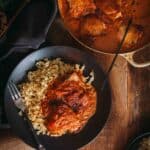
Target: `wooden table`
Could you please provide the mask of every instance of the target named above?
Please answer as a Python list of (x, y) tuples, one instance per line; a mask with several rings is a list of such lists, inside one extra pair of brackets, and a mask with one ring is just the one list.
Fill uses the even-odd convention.
[[(133, 68), (132, 66), (128, 64), (126, 60), (120, 56), (119, 56), (110, 74), (109, 79), (112, 95), (112, 105), (110, 115), (104, 127), (97, 137), (90, 143), (82, 148), (80, 150), (125, 150), (127, 145), (129, 141), (137, 135), (141, 133), (146, 131), (150, 131), (150, 72), (150, 67), (142, 69)], [(68, 31), (64, 31), (60, 25), (60, 20), (56, 20), (53, 26), (50, 30), (48, 37), (48, 41), (50, 45), (66, 45), (70, 39), (72, 40), (72, 43), (70, 41), (70, 45), (75, 44), (73, 46), (85, 49), (78, 44), (73, 40), (71, 38), (67, 32)], [(3, 140), (0, 139), (0, 150), (29, 150), (31, 149), (20, 140), (13, 135), (7, 131), (7, 136), (5, 131), (5, 136), (0, 133), (1, 139), (3, 136)], [(94, 54), (100, 64), (105, 73), (106, 72), (112, 60), (113, 56), (109, 55), (99, 54)], [(58, 33), (62, 33), (62, 30), (67, 38), (59, 39), (63, 37), (55, 36)], [(58, 25), (58, 31), (54, 30)], [(11, 141), (12, 138), (12, 143)]]

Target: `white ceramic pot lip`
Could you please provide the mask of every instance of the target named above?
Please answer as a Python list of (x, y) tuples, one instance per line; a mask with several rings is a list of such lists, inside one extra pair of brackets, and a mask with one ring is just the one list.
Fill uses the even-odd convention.
[[(83, 42), (78, 39), (78, 38), (73, 35), (71, 31), (68, 30), (70, 29), (67, 29), (71, 36), (79, 43), (86, 48), (94, 52), (102, 54), (110, 55), (114, 55), (117, 53), (113, 52), (115, 53), (110, 52), (106, 52), (99, 50), (98, 50), (87, 45)], [(129, 51), (125, 52), (119, 52), (119, 55), (123, 56), (129, 54), (137, 52), (142, 50), (150, 46), (150, 42), (138, 48), (128, 52)]]

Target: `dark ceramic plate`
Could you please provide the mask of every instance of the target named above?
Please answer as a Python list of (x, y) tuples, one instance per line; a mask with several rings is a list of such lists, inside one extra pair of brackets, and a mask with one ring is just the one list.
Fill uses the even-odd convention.
[[(103, 82), (105, 77), (100, 67), (93, 56), (91, 54), (87, 53), (84, 52), (74, 48), (61, 46), (56, 46), (52, 47), (47, 47), (34, 52), (29, 55), (18, 64), (12, 73), (9, 78), (9, 80), (13, 80), (16, 84), (20, 83), (24, 78), (26, 75), (26, 73), (34, 67), (36, 61), (45, 58), (45, 57), (50, 59), (59, 57), (66, 62), (71, 63), (85, 64), (86, 68), (84, 72), (86, 76), (92, 70), (94, 70), (95, 76), (95, 80), (93, 84), (96, 89), (98, 97), (97, 102), (97, 109), (95, 114), (89, 121), (82, 131), (76, 134), (69, 134), (59, 137), (54, 137), (44, 136), (40, 135), (39, 137), (41, 142), (47, 149), (58, 150), (62, 149), (67, 150), (77, 149), (78, 148), (90, 142), (93, 138), (97, 136), (98, 134), (102, 129), (108, 117), (110, 109), (111, 103), (111, 97), (109, 87), (109, 85), (106, 85), (106, 87), (101, 94), (101, 90), (102, 84)], [(12, 128), (16, 134), (28, 144), (34, 147), (36, 147), (36, 146), (33, 141), (31, 134), (25, 122), (22, 117), (18, 116), (18, 111), (14, 105), (8, 91), (7, 87), (6, 85), (5, 96), (5, 108), (8, 120)]]
[[(142, 134), (137, 137), (134, 139), (133, 140), (129, 145), (127, 149), (128, 150), (138, 150), (140, 143), (144, 138), (146, 138), (150, 137), (150, 132), (149, 132)], [(148, 148), (147, 149), (147, 150), (150, 149), (150, 147)]]

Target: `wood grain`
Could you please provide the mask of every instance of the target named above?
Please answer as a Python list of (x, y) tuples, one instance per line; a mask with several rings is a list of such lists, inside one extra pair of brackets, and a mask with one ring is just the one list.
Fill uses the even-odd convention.
[(0, 131), (0, 150), (34, 150), (29, 146), (27, 145), (14, 135), (12, 131), (10, 130), (3, 130), (5, 131)]
[[(117, 59), (109, 77), (109, 82), (111, 87), (112, 97), (112, 105), (110, 115), (104, 127), (97, 137), (90, 143), (81, 148), (81, 150), (125, 150), (127, 145), (132, 138), (141, 133), (150, 130), (150, 91), (149, 93), (150, 85), (150, 67), (145, 68), (141, 69), (134, 68), (128, 64), (126, 60), (120, 56)], [(48, 35), (48, 41), (50, 45), (75, 45), (73, 46), (84, 50), (84, 48), (73, 40), (70, 36), (66, 30), (65, 31), (61, 25), (60, 20), (56, 20)], [(20, 140), (16, 138), (15, 139), (13, 135), (9, 135), (10, 139), (4, 138), (0, 142), (0, 150), (10, 150), (13, 145), (15, 150), (29, 150), (31, 149)], [(96, 54), (94, 55), (101, 66), (105, 73), (107, 71), (113, 57), (112, 55)], [(55, 36), (60, 34), (60, 33), (64, 36)], [(55, 30), (57, 26), (57, 30)]]
[[(136, 69), (132, 67), (122, 58), (119, 56), (110, 74), (109, 79), (111, 87), (112, 95), (112, 106), (110, 115), (108, 121), (103, 129), (95, 139), (90, 143), (82, 148), (80, 149), (83, 150), (125, 150), (126, 146), (130, 140), (144, 129), (144, 131), (148, 130), (148, 125), (150, 118), (149, 113), (150, 115), (150, 103), (148, 102), (150, 95), (148, 91), (149, 75), (149, 68), (141, 69)], [(9, 134), (9, 138), (1, 140), (0, 145), (0, 150), (9, 150), (13, 146), (15, 150), (25, 149), (26, 150), (30, 150), (30, 148), (21, 141), (15, 137)], [(112, 56), (98, 55), (96, 57), (103, 69), (107, 70), (110, 63), (112, 59)], [(146, 123), (147, 129), (145, 126)]]

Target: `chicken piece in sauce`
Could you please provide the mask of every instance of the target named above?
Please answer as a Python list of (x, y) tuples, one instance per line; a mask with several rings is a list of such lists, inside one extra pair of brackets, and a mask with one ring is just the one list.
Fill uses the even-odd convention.
[[(130, 48), (134, 46), (139, 42), (142, 37), (143, 33), (143, 29), (142, 26), (138, 25), (132, 25), (129, 29), (129, 30), (126, 36), (123, 46), (123, 48)], [(120, 41), (121, 41), (125, 32), (126, 28), (126, 26), (124, 25), (122, 25), (119, 30), (119, 32), (118, 36)]]
[(124, 19), (129, 19), (127, 18), (132, 17), (134, 10), (133, 12), (133, 8), (135, 1), (133, 0), (116, 0), (116, 3), (119, 7), (122, 13)]
[(88, 16), (85, 18), (84, 19), (82, 23), (82, 28), (80, 32), (81, 32), (81, 35), (88, 35), (95, 36), (100, 35), (104, 33), (106, 29), (106, 25), (105, 24), (102, 20), (95, 16)]
[(123, 16), (119, 6), (117, 4), (115, 0), (106, 0), (108, 1), (104, 0), (100, 0), (102, 1), (97, 1), (96, 5), (97, 3), (97, 8), (101, 10), (99, 11), (102, 11), (106, 18), (107, 17), (109, 20), (114, 21), (118, 19), (121, 19), (122, 17)]
[(80, 122), (76, 115), (73, 111), (73, 110), (68, 107), (68, 106), (64, 104), (59, 104), (61, 105), (58, 105), (53, 113), (53, 115), (49, 115), (49, 117), (47, 121), (48, 123), (47, 122), (47, 127), (50, 133), (54, 135), (61, 135), (67, 133), (65, 132), (69, 132), (72, 133), (77, 131), (78, 129), (79, 131), (80, 126)]
[(73, 72), (69, 77), (69, 78), (64, 81), (58, 83), (56, 82), (48, 91), (46, 95), (46, 99), (42, 101), (42, 110), (44, 115), (47, 119), (46, 120), (46, 124), (47, 128), (51, 134), (57, 135), (61, 135), (67, 133), (67, 132), (71, 133), (75, 133), (80, 131), (85, 125), (90, 118), (95, 113), (96, 109), (96, 92), (94, 88), (90, 85), (88, 85), (83, 82), (82, 73), (80, 72)]
[(70, 15), (75, 18), (79, 18), (79, 17), (94, 13), (96, 9), (95, 2), (94, 4), (93, 0), (67, 0), (69, 4), (70, 10)]

